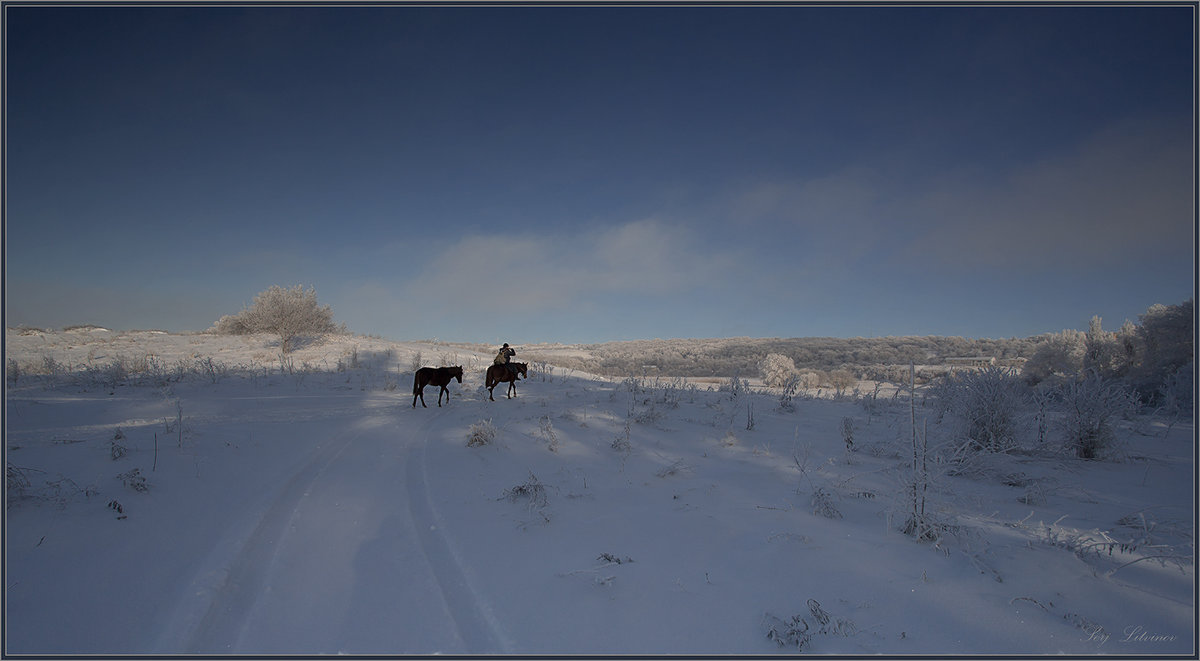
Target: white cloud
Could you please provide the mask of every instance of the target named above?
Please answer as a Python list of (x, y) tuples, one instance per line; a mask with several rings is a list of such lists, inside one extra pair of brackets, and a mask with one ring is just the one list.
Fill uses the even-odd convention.
[(987, 179), (978, 173), (987, 167), (971, 168), (971, 172), (939, 169), (914, 154), (907, 172), (887, 172), (867, 166), (852, 166), (813, 179), (762, 181), (733, 195), (726, 208), (750, 230), (789, 238), (814, 272), (851, 268), (868, 258), (917, 267), (1024, 268), (1042, 265), (1077, 267), (1105, 260), (1132, 259), (1190, 252), (1194, 219), (1192, 151), (1195, 140), (1188, 125), (1158, 117), (1112, 125), (1067, 150), (1042, 155)]
[[(728, 215), (737, 221), (745, 235), (770, 254), (766, 259), (754, 259), (754, 271), (767, 280), (779, 278), (779, 272), (795, 280), (800, 289), (824, 288), (830, 278), (853, 277), (863, 260), (892, 243), (896, 197), (893, 187), (884, 173), (869, 167), (854, 166), (809, 179), (777, 179), (757, 183), (735, 193), (724, 206)], [(791, 254), (781, 257), (781, 250)]]
[(1055, 154), (1013, 172), (997, 182), (971, 182), (931, 189), (911, 200), (909, 214), (928, 225), (907, 251), (913, 256), (951, 265), (1030, 266), (1041, 264), (1076, 266), (1190, 250), (1194, 218), (1191, 134), (1174, 123), (1143, 121), (1111, 126), (1066, 153)]
[(490, 315), (525, 315), (593, 310), (601, 297), (673, 297), (714, 283), (733, 258), (710, 248), (687, 226), (649, 219), (619, 225), (542, 234), (524, 233), (466, 236), (430, 257), (418, 276), (392, 283), (377, 279), (346, 292), (341, 303), (372, 326), (398, 326), (400, 318), (423, 316), (481, 324)]
[(882, 175), (869, 167), (851, 167), (818, 177), (802, 180), (787, 180), (762, 182), (752, 186), (735, 198), (731, 210), (734, 217), (744, 220), (784, 221), (792, 224), (815, 229), (829, 230), (851, 226), (858, 227), (875, 221), (887, 194)]

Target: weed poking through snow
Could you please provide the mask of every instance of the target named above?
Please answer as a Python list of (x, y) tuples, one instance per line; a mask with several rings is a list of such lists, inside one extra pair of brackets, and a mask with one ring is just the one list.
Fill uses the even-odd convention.
[(496, 429), (489, 418), (472, 424), (468, 431), (468, 439), (467, 443), (468, 447), (480, 447), (492, 443), (496, 435)]
[(844, 516), (837, 507), (834, 497), (831, 493), (820, 487), (815, 487), (812, 491), (811, 501), (813, 513), (829, 519), (840, 519)]
[(111, 442), (110, 455), (112, 460), (117, 460), (125, 456), (129, 449), (117, 442), (125, 439), (126, 438), (118, 426), (114, 437)]
[(528, 500), (530, 510), (543, 509), (548, 503), (547, 487), (540, 482), (536, 475), (531, 472), (526, 482), (504, 491), (503, 497), (511, 502), (516, 502), (520, 500)]
[[(767, 630), (766, 637), (774, 641), (781, 647), (794, 647), (800, 652), (810, 644), (814, 635), (828, 635), (844, 637), (856, 636), (859, 632), (856, 625), (851, 621), (833, 616), (821, 607), (820, 603), (811, 598), (807, 602), (810, 616), (795, 615), (785, 621), (769, 613), (764, 614), (764, 625)], [(809, 623), (809, 616), (814, 621)]]
[(539, 421), (539, 434), (543, 440), (547, 442), (548, 448), (551, 452), (558, 452), (558, 439), (551, 420), (549, 416), (542, 416)]
[(140, 474), (140, 468), (135, 468), (117, 476), (125, 486), (139, 492), (148, 492), (150, 487), (145, 477)]

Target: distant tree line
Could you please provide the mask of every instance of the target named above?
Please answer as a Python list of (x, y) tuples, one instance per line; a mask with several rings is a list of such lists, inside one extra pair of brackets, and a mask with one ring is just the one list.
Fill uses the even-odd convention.
[(610, 376), (652, 375), (702, 377), (756, 376), (762, 363), (771, 354), (787, 357), (797, 370), (819, 372), (848, 371), (861, 378), (883, 377), (890, 367), (910, 365), (944, 365), (949, 358), (982, 356), (996, 358), (998, 362), (1018, 361), (1032, 356), (1042, 338), (983, 339), (933, 336), (875, 338), (748, 338), (641, 340), (585, 345), (579, 347), (596, 357), (592, 360), (554, 357), (555, 364)]
[(1194, 367), (1194, 307), (1191, 299), (1178, 305), (1152, 305), (1135, 323), (1127, 320), (1118, 331), (1103, 331), (1100, 318), (1094, 317), (1087, 331), (1069, 330), (1024, 338), (980, 339), (940, 336), (864, 338), (747, 338), (640, 340), (580, 345), (593, 359), (547, 355), (545, 362), (608, 376), (761, 377), (773, 383), (784, 382), (793, 369), (807, 387), (821, 385), (848, 386), (855, 378), (896, 382), (908, 380), (908, 366), (948, 366), (953, 358), (994, 359), (993, 366), (1015, 370), (1029, 384), (1058, 386), (1092, 375), (1104, 381), (1117, 380), (1133, 389), (1143, 403), (1157, 405), (1190, 402)]
[(1093, 317), (1087, 331), (1067, 330), (1045, 336), (1022, 370), (1022, 375), (1030, 385), (1046, 384), (1055, 386), (1092, 376), (1106, 382), (1117, 382), (1131, 387), (1143, 403), (1158, 406), (1190, 406), (1194, 390), (1194, 300), (1190, 299), (1178, 305), (1154, 305), (1141, 315), (1137, 324), (1127, 320), (1117, 331), (1104, 331), (1100, 317)]
[(1153, 305), (1139, 317), (1139, 323), (1125, 322), (1118, 331), (1104, 331), (1100, 317), (1093, 317), (1087, 331), (1067, 330), (1045, 336), (1021, 371), (992, 366), (953, 373), (935, 381), (926, 392), (940, 421), (950, 422), (950, 453), (938, 461), (961, 472), (970, 470), (970, 455), (981, 452), (1008, 452), (1021, 448), (1024, 438), (1036, 438), (1038, 446), (1057, 434), (1065, 451), (1084, 460), (1121, 457), (1117, 423), (1148, 407), (1169, 422), (1194, 416), (1194, 301), (1190, 299), (1178, 305)]

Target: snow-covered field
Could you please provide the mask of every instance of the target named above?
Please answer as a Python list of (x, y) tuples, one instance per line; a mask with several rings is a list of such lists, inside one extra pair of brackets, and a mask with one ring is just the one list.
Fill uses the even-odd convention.
[[(712, 654), (1194, 654), (1196, 640), (1194, 550), (1194, 421), (1145, 417), (1121, 422), (1122, 460), (1081, 462), (1029, 439), (1023, 452), (981, 459), (956, 476), (939, 467), (925, 498), (941, 539), (921, 542), (899, 531), (911, 507), (912, 427), (907, 395), (870, 401), (797, 398), (787, 411), (777, 395), (671, 381), (604, 379), (558, 369), (530, 375), (510, 401), (497, 386), (493, 403), (481, 385), (490, 356), (434, 345), (349, 336), (303, 347), (284, 361), (270, 338), (85, 331), (6, 335), (7, 358), (20, 368), (6, 390), (5, 645), (6, 654)], [(435, 387), (425, 391), (429, 408), (412, 407), (412, 364), (419, 351), (422, 364), (463, 364), (467, 375), (440, 409)], [(940, 429), (920, 405), (915, 413), (935, 443)], [(467, 444), (489, 430), (495, 434), (486, 445)], [(844, 443), (845, 420), (851, 423), (853, 452)]]

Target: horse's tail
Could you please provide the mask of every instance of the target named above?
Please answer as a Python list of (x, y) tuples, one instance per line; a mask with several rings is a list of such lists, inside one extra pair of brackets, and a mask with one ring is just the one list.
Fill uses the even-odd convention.
[(419, 376), (420, 372), (419, 369), (414, 375), (413, 394), (416, 395), (420, 393), (420, 380)]
[(492, 388), (497, 382), (493, 375), (494, 373), (495, 365), (488, 367), (485, 374), (485, 388)]

